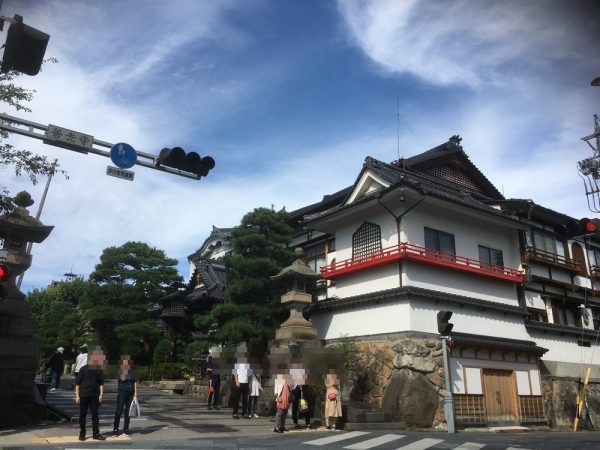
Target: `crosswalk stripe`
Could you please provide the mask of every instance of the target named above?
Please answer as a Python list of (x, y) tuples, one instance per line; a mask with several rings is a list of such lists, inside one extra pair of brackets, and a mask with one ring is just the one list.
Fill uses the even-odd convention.
[(505, 449), (508, 450), (530, 450), (530, 449), (519, 447), (520, 448), (509, 447)]
[(477, 450), (482, 448), (487, 444), (470, 443), (468, 442), (454, 448), (453, 450)]
[(420, 440), (399, 448), (396, 450), (423, 450), (433, 446), (443, 441), (444, 440), (428, 438), (425, 438)]
[(384, 444), (401, 438), (405, 437), (405, 435), (390, 434), (386, 434), (381, 436), (364, 441), (351, 445), (344, 447), (345, 449), (362, 450), (370, 449), (376, 446)]
[(322, 446), (320, 445), (325, 445), (344, 440), (349, 439), (367, 434), (370, 434), (367, 432), (356, 431), (352, 432), (345, 433), (332, 435), (327, 437), (304, 442), (304, 444)]

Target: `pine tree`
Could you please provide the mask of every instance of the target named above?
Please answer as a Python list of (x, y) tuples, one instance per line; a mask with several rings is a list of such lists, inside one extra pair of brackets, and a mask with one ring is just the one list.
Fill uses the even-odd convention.
[(267, 349), (268, 341), (274, 337), (275, 330), (287, 316), (288, 312), (280, 303), (280, 288), (269, 277), (278, 273), (281, 268), (290, 264), (293, 259), (293, 253), (287, 246), (291, 238), (293, 230), (286, 223), (287, 212), (283, 211), (276, 212), (266, 208), (258, 208), (244, 216), (240, 224), (232, 230), (232, 238), (233, 254), (224, 258), (230, 273), (229, 291), (227, 303), (215, 305), (208, 315), (195, 317), (195, 325), (201, 329), (210, 333), (211, 339), (216, 343), (229, 345), (246, 341), (250, 353), (261, 357)]

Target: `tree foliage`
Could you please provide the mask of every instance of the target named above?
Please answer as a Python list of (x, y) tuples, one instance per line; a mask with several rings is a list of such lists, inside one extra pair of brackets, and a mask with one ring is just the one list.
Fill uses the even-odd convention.
[(58, 283), (43, 290), (34, 290), (27, 295), (31, 305), (36, 337), (42, 354), (49, 354), (59, 346), (65, 347), (66, 358), (71, 358), (75, 350), (83, 343), (101, 345), (110, 359), (116, 359), (121, 354), (129, 354), (140, 364), (150, 362), (154, 348), (161, 335), (161, 329), (156, 326), (156, 303), (166, 292), (168, 285), (182, 281), (175, 267), (177, 260), (166, 257), (164, 252), (138, 242), (129, 242), (119, 247), (111, 247), (104, 250), (98, 264), (88, 280), (79, 279)]
[[(38, 155), (26, 150), (16, 150), (12, 145), (2, 142), (8, 138), (9, 134), (6, 130), (0, 130), (0, 174), (9, 167), (13, 167), (16, 176), (27, 175), (33, 184), (38, 183), (38, 177), (43, 176), (52, 175), (58, 172), (68, 178), (66, 172), (59, 169), (59, 165), (56, 161), (50, 162), (47, 157)], [(13, 81), (16, 76), (21, 75), (16, 71), (12, 71), (6, 74), (0, 74), (0, 102), (4, 103), (18, 111), (27, 112), (32, 111), (24, 104), (31, 101), (35, 91), (25, 89), (15, 84)], [(12, 210), (14, 207), (9, 188), (0, 182), (0, 213)]]
[(266, 208), (258, 208), (244, 216), (240, 224), (232, 230), (232, 244), (235, 254), (225, 257), (225, 262), (230, 271), (230, 278), (228, 302), (214, 306), (208, 315), (195, 317), (195, 325), (201, 329), (210, 333), (215, 343), (228, 345), (246, 341), (252, 354), (262, 354), (266, 349), (268, 341), (274, 337), (275, 330), (287, 316), (287, 311), (280, 303), (278, 285), (269, 278), (291, 263), (293, 256), (287, 245), (291, 238), (293, 230), (286, 223), (287, 212), (283, 211), (276, 212)]

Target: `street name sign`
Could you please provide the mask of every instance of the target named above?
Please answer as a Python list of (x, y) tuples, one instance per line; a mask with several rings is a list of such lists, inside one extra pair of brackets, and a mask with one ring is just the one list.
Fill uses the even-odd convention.
[(126, 180), (133, 181), (135, 172), (111, 166), (107, 166), (106, 174), (114, 177), (121, 178)]
[(43, 142), (47, 144), (56, 146), (76, 151), (87, 154), (90, 149), (91, 151), (94, 140), (94, 136), (86, 134), (49, 124), (44, 136)]
[(131, 145), (124, 143), (117, 143), (111, 147), (110, 154), (111, 159), (114, 164), (118, 167), (122, 169), (127, 169), (135, 165), (137, 159), (137, 155), (134, 149)]

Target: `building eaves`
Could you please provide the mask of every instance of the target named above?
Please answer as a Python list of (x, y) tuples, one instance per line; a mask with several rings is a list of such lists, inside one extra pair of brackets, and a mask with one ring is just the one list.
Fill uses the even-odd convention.
[(470, 348), (485, 348), (490, 350), (505, 351), (510, 351), (518, 353), (525, 353), (537, 356), (541, 356), (549, 350), (538, 346), (532, 341), (519, 340), (506, 338), (460, 333), (451, 333), (450, 340), (450, 345), (454, 346)]
[(525, 325), (528, 330), (534, 330), (545, 334), (564, 335), (570, 336), (576, 338), (582, 339), (584, 338), (597, 340), (600, 331), (580, 328), (576, 327), (557, 324), (530, 320), (526, 320)]
[(406, 286), (404, 287), (395, 288), (344, 298), (329, 298), (325, 300), (316, 302), (308, 306), (305, 310), (309, 315), (315, 312), (353, 309), (359, 307), (393, 301), (399, 299), (416, 298), (420, 298), (449, 303), (462, 307), (467, 306), (483, 310), (489, 310), (499, 312), (506, 314), (514, 314), (526, 317), (528, 313), (526, 309), (521, 307), (454, 294), (412, 286)]

